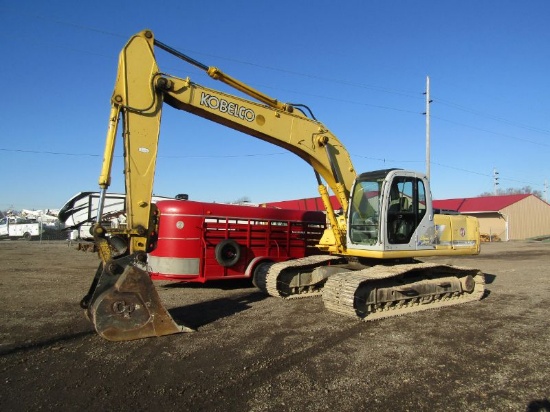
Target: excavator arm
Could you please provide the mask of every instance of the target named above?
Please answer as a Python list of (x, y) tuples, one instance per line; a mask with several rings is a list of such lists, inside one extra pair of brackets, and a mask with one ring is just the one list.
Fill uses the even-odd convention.
[[(345, 223), (338, 221), (330, 203), (323, 179), (337, 197), (344, 213), (347, 211), (349, 194), (356, 174), (348, 152), (340, 141), (321, 123), (306, 116), (289, 104), (284, 104), (231, 77), (214, 67), (208, 67), (155, 40), (151, 31), (146, 30), (133, 36), (122, 50), (119, 60), (119, 69), (112, 99), (111, 117), (101, 175), (99, 181), (100, 189), (105, 190), (109, 186), (112, 161), (119, 120), (122, 116), (125, 157), (125, 173), (128, 219), (128, 228), (132, 229), (130, 251), (146, 250), (146, 230), (151, 227), (150, 220), (152, 190), (157, 155), (162, 106), (166, 103), (173, 107), (216, 122), (281, 147), (295, 154), (312, 166), (318, 178), (319, 191), (324, 201), (332, 228), (337, 249), (342, 249), (345, 229)], [(153, 50), (156, 45), (203, 69), (212, 77), (246, 94), (260, 103), (204, 87), (191, 81), (160, 73)]]
[[(190, 329), (176, 324), (162, 305), (146, 271), (146, 253), (155, 247), (158, 220), (156, 207), (151, 202), (156, 164), (162, 109), (165, 103), (175, 108), (202, 117), (284, 148), (300, 157), (313, 167), (330, 224), (329, 246), (340, 252), (345, 246), (345, 220), (337, 216), (331, 205), (324, 180), (337, 197), (345, 215), (351, 186), (356, 176), (349, 154), (340, 141), (321, 123), (308, 117), (292, 105), (282, 103), (229, 76), (216, 68), (204, 65), (155, 40), (152, 31), (146, 30), (133, 36), (120, 53), (117, 77), (111, 101), (111, 110), (99, 185), (101, 189), (97, 221), (92, 230), (100, 257), (101, 263), (88, 293), (81, 302), (100, 335), (111, 340), (126, 340), (182, 332)], [(126, 228), (112, 233), (101, 225), (103, 199), (110, 184), (115, 145), (120, 122), (122, 126), (127, 222)], [(162, 73), (159, 69), (154, 52), (155, 45), (204, 70), (211, 77), (222, 82), (243, 93), (253, 100), (228, 94), (179, 78)]]

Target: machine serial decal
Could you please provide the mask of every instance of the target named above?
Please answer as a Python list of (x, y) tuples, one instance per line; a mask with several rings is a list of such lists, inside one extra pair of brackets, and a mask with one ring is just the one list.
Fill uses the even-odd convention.
[(256, 116), (253, 110), (229, 101), (217, 97), (204, 92), (201, 93), (200, 105), (211, 109), (220, 111), (222, 113), (226, 113), (233, 116), (249, 122), (253, 122)]

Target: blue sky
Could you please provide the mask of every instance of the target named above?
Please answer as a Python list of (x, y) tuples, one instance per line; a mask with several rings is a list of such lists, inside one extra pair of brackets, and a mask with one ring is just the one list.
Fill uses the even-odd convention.
[[(550, 177), (550, 27), (550, 2), (542, 0), (380, 1), (263, 1), (259, 0), (146, 2), (140, 0), (111, 2), (31, 1), (0, 1), (0, 20), (4, 34), (1, 42), (0, 171), (3, 181), (0, 208), (58, 208), (78, 191), (96, 190), (119, 52), (131, 35), (146, 28), (153, 30), (157, 39), (208, 65), (216, 67), (282, 101), (307, 104), (315, 114), (347, 147), (358, 172), (394, 167), (425, 171), (425, 101), (426, 75), (431, 77), (431, 182), (433, 198), (469, 197), (493, 191), (493, 169), (499, 172), (501, 189), (527, 187), (543, 192)], [(277, 147), (188, 114), (164, 108), (155, 193), (168, 196), (186, 192), (193, 200), (227, 202), (246, 197), (254, 203), (317, 196), (316, 181), (308, 164)], [(158, 50), (156, 55), (162, 71), (225, 91), (199, 70)], [(123, 191), (122, 163), (119, 156), (113, 168), (112, 191)]]

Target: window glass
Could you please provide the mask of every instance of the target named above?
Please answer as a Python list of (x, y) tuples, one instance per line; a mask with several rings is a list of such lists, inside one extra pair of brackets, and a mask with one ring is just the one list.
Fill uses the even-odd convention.
[(418, 179), (418, 209), (419, 219), (420, 221), (426, 212), (426, 201), (425, 188), (422, 180)]
[(379, 209), (381, 183), (375, 180), (373, 181), (362, 181), (357, 183), (354, 188), (350, 213), (350, 236), (352, 243), (372, 245), (376, 243), (378, 239)]
[(425, 188), (421, 179), (410, 177), (396, 177), (393, 182), (390, 190), (390, 194), (387, 221), (388, 242), (394, 244), (405, 244), (409, 243), (418, 225), (426, 211), (426, 203)]

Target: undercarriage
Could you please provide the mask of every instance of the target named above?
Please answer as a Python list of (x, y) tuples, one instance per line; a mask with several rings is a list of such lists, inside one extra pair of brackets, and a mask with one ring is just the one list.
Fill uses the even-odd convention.
[(255, 284), (265, 293), (279, 298), (290, 299), (322, 295), (325, 306), (330, 311), (368, 321), (480, 300), (483, 296), (485, 282), (483, 273), (476, 269), (458, 267), (420, 262), (391, 265), (378, 265), (370, 267), (355, 265), (344, 262), (339, 257), (322, 255), (273, 264), (264, 264), (255, 275)]

